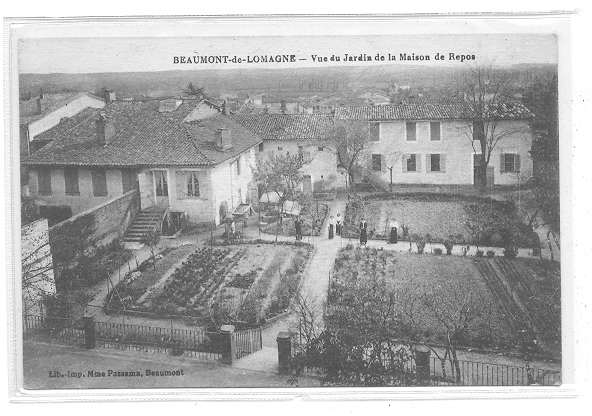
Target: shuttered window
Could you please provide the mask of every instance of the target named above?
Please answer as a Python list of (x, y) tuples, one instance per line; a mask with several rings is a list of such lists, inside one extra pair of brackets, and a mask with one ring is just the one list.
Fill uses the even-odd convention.
[(382, 169), (382, 156), (379, 154), (372, 154), (372, 170), (375, 171), (381, 171)]
[(427, 154), (427, 168), (428, 172), (445, 172), (446, 155), (442, 154)]
[(65, 191), (66, 195), (76, 196), (80, 195), (79, 188), (79, 184), (78, 169), (74, 168), (64, 168), (65, 187)]
[(103, 169), (97, 169), (92, 171), (93, 195), (98, 197), (101, 196), (107, 196), (108, 194), (107, 188), (106, 171)]
[(416, 131), (416, 123), (414, 122), (407, 122), (406, 125), (406, 140), (409, 141), (415, 141), (417, 140)]
[(133, 189), (137, 189), (137, 182), (138, 180), (136, 171), (127, 169), (121, 171), (122, 179), (122, 185), (123, 193), (129, 192)]
[(154, 178), (156, 186), (156, 196), (160, 197), (164, 197), (168, 196), (168, 192), (167, 173), (166, 171), (155, 171), (154, 174)]
[(39, 195), (52, 195), (51, 176), (51, 170), (47, 169), (40, 169), (37, 171), (38, 183), (38, 191)]
[(520, 155), (511, 153), (502, 153), (500, 156), (500, 172), (505, 173), (516, 173), (520, 171)]
[(369, 140), (372, 141), (379, 141), (380, 139), (380, 124), (378, 123), (372, 123), (370, 124), (369, 135)]
[(441, 126), (440, 122), (430, 122), (430, 140), (433, 141), (440, 141), (441, 139)]
[(201, 191), (200, 187), (199, 174), (198, 172), (186, 171), (177, 171), (176, 174), (177, 196), (178, 199), (197, 198), (201, 197)]

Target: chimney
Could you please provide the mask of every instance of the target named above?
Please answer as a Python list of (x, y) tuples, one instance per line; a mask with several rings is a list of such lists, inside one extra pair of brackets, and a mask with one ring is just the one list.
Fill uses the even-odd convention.
[(116, 97), (114, 92), (113, 91), (106, 88), (103, 89), (103, 95), (104, 101), (107, 105), (108, 104), (112, 101), (115, 101)]
[(36, 103), (37, 101), (37, 114), (42, 114), (42, 100), (41, 98), (37, 98)]
[(224, 100), (222, 107), (222, 111), (223, 115), (229, 116), (230, 115), (230, 111), (229, 107), (228, 102), (227, 100)]
[(102, 112), (99, 116), (96, 121), (96, 125), (97, 141), (99, 145), (104, 147), (111, 141), (115, 134), (115, 127), (113, 123), (107, 120), (106, 116)]
[(281, 101), (281, 112), (282, 114), (286, 114), (287, 111), (286, 102), (283, 98)]
[(232, 148), (231, 133), (231, 129), (222, 128), (215, 131), (216, 147), (220, 150), (228, 150)]

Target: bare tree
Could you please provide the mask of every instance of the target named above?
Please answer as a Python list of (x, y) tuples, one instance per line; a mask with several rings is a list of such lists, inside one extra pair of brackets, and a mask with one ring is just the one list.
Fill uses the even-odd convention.
[(464, 102), (468, 129), (463, 130), (470, 141), (474, 152), (478, 157), (479, 163), (477, 167), (477, 185), (482, 192), (486, 191), (487, 184), (486, 179), (488, 166), (491, 160), (491, 156), (499, 141), (510, 136), (525, 134), (528, 130), (522, 127), (512, 128), (500, 125), (502, 121), (521, 113), (520, 117), (528, 117), (533, 115), (522, 104), (515, 102), (512, 93), (512, 80), (508, 73), (493, 67), (493, 63), (469, 68), (460, 81), (459, 89), (464, 98)]
[(324, 135), (324, 141), (328, 142), (327, 147), (336, 154), (338, 166), (343, 167), (347, 173), (349, 187), (355, 195), (355, 176), (358, 169), (358, 162), (360, 157), (364, 152), (368, 145), (370, 132), (368, 123), (364, 121), (352, 120), (335, 120), (327, 129)]
[[(415, 292), (404, 295), (403, 308), (404, 312), (416, 338), (430, 349), (441, 362), (443, 376), (446, 377), (445, 362), (448, 358), (452, 364), (456, 382), (460, 382), (461, 373), (457, 353), (457, 347), (465, 343), (469, 336), (485, 328), (490, 323), (492, 306), (491, 299), (479, 292), (467, 291), (466, 287), (459, 283), (437, 288), (432, 287), (419, 289)], [(444, 354), (433, 344), (430, 336), (426, 335), (426, 329), (431, 325), (435, 325), (445, 343)]]

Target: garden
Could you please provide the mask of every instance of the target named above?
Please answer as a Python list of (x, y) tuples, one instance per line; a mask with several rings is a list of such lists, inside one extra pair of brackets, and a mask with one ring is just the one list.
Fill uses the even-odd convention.
[(389, 230), (388, 225), (391, 219), (396, 219), (400, 225), (399, 236), (406, 241), (425, 239), (435, 243), (444, 243), (451, 240), (454, 244), (500, 247), (524, 247), (531, 248), (537, 245), (536, 235), (520, 218), (511, 203), (472, 196), (445, 194), (418, 193), (401, 195), (380, 194), (347, 202), (345, 236), (357, 239), (360, 219), (364, 217), (368, 224), (368, 239), (387, 239)]
[(155, 257), (155, 261), (148, 260), (126, 274), (105, 299), (104, 310), (108, 313), (117, 313), (125, 310), (126, 314), (148, 314), (155, 318), (180, 318), (192, 325), (219, 327), (224, 324), (233, 324), (239, 328), (257, 326), (266, 320), (287, 310), (291, 299), (297, 291), (305, 265), (312, 252), (312, 246), (305, 244), (270, 244), (262, 240), (254, 243), (220, 247), (197, 247), (190, 245), (174, 248)]
[[(443, 346), (453, 343), (455, 347), (466, 347), (515, 352), (519, 351), (525, 331), (535, 328), (543, 341), (540, 353), (555, 358), (560, 358), (560, 282), (557, 265), (546, 265), (535, 259), (475, 258), (439, 255), (423, 255), (370, 248), (357, 248), (350, 245), (340, 251), (335, 262), (334, 274), (328, 294), (328, 322), (345, 317), (358, 332), (370, 332), (370, 328), (363, 330), (359, 328), (384, 326), (382, 336)], [(481, 262), (492, 263), (499, 285), (494, 287), (490, 276), (485, 276)], [(346, 312), (362, 302), (369, 317), (349, 316)], [(376, 294), (376, 310), (370, 311), (372, 293)], [(364, 325), (354, 325), (353, 321), (365, 319)], [(525, 322), (534, 322), (530, 328)], [(508, 291), (503, 297), (500, 291)]]
[[(302, 222), (302, 236), (320, 236), (322, 225), (327, 215), (328, 209), (328, 205), (321, 203), (317, 200), (301, 197), (300, 201), (301, 210), (299, 215)], [(294, 216), (290, 215), (284, 215), (279, 223), (278, 220), (278, 207), (275, 205), (266, 205), (261, 215), (261, 232), (286, 236), (295, 236)]]

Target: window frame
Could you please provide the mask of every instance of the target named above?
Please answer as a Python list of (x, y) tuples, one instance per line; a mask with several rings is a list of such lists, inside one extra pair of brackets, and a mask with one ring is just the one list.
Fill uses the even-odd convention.
[[(165, 170), (154, 170), (154, 176), (155, 184), (154, 182), (155, 190), (155, 197), (169, 197), (167, 171)], [(160, 196), (159, 193), (159, 185), (160, 187)], [(160, 181), (157, 179), (162, 179)]]
[[(413, 122), (407, 122), (405, 123), (406, 127), (406, 142), (416, 142), (418, 141), (417, 132), (417, 122)], [(410, 135), (410, 131), (409, 126), (412, 125), (414, 126), (413, 140), (411, 140), (409, 139)]]
[[(65, 167), (64, 170), (65, 195), (70, 196), (80, 196), (79, 179), (79, 169), (75, 167)], [(70, 180), (75, 177), (74, 181)]]
[[(430, 159), (429, 164), (430, 162), (430, 167), (429, 172), (439, 173), (443, 172), (442, 167), (442, 159), (441, 154), (429, 154)], [(434, 165), (434, 157), (437, 156), (437, 161), (438, 169), (436, 170), (433, 169)]]
[[(430, 141), (435, 142), (443, 141), (442, 140), (442, 123), (439, 121), (431, 121), (429, 122), (430, 126)], [(436, 139), (433, 138), (433, 131), (432, 126), (435, 124), (439, 125), (438, 126), (438, 138)]]
[[(93, 190), (93, 197), (101, 197), (108, 196), (107, 172), (106, 169), (93, 169), (91, 173), (92, 184)], [(100, 187), (104, 182), (104, 193), (99, 191), (103, 191)]]
[[(383, 163), (382, 164), (383, 157), (382, 159), (382, 154), (372, 154), (371, 157), (372, 165), (371, 163), (371, 168), (373, 172), (381, 172)], [(378, 166), (378, 169), (375, 168)]]
[[(405, 161), (406, 164), (405, 169), (406, 172), (419, 172), (417, 168), (417, 163), (418, 155), (416, 154), (409, 154)], [(413, 163), (414, 169), (412, 170), (409, 169), (409, 163), (412, 158), (413, 158)]]
[[(199, 179), (198, 172), (194, 171), (182, 171), (182, 175), (184, 180), (185, 189), (186, 191), (184, 197), (188, 199), (201, 198), (201, 188)], [(197, 184), (197, 192), (194, 191)], [(185, 179), (185, 175), (189, 176)], [(191, 192), (189, 191), (191, 186)]]
[[(48, 196), (52, 195), (52, 178), (51, 169), (37, 169), (38, 194), (38, 195), (43, 196)], [(42, 185), (43, 182), (43, 187)]]

